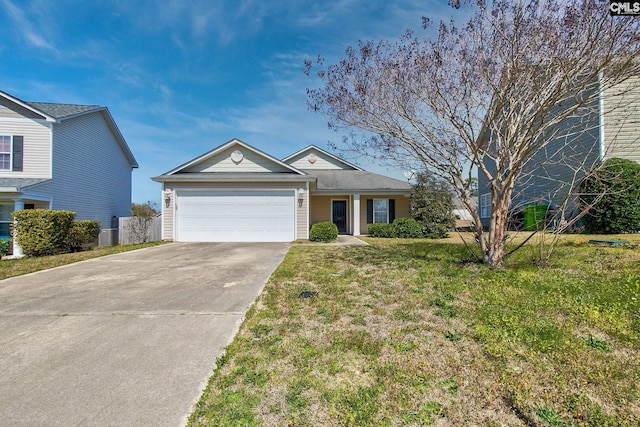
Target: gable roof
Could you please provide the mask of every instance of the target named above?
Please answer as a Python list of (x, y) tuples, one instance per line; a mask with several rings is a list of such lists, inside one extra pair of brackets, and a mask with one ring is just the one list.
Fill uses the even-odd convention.
[(309, 146), (290, 155), (282, 160), (287, 163), (296, 158), (301, 157), (306, 152), (315, 150), (350, 169), (362, 171), (363, 169), (340, 158), (314, 145), (309, 145)]
[[(295, 175), (306, 176), (306, 173), (289, 165), (250, 145), (236, 138), (231, 140), (173, 169), (160, 176), (165, 177), (183, 173), (183, 174), (190, 173), (185, 170), (193, 166), (212, 158), (224, 151), (229, 149), (234, 146), (239, 146), (250, 151), (272, 163), (281, 167)], [(203, 174), (211, 176), (211, 172)], [(203, 175), (201, 172), (199, 175)]]
[(132, 168), (138, 168), (139, 166), (118, 127), (110, 113), (107, 107), (96, 105), (64, 104), (25, 101), (0, 90), (0, 96), (43, 117), (47, 122), (58, 123), (79, 116), (96, 112), (100, 113), (114, 136), (118, 144), (124, 153)]

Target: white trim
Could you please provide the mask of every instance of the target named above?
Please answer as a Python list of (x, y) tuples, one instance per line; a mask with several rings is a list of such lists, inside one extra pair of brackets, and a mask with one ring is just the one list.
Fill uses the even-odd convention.
[[(23, 250), (19, 243), (17, 238), (13, 238), (13, 257), (18, 258), (20, 258), (24, 256)], [(14, 211), (23, 210), (24, 210), (24, 201), (21, 199), (15, 199), (14, 202)]]
[(309, 234), (310, 210), (311, 198), (309, 182), (306, 182), (306, 195), (307, 199), (306, 210), (306, 219), (305, 234), (307, 241), (309, 238)]
[(360, 235), (360, 205), (361, 203), (360, 198), (360, 194), (353, 194), (353, 228), (352, 233), (355, 237)]
[(55, 118), (46, 114), (39, 110), (31, 106), (23, 101), (4, 92), (0, 91), (0, 96), (1, 96), (14, 103), (17, 104), (26, 109), (41, 116), (45, 117), (46, 121), (51, 122), (58, 122)]
[(281, 161), (287, 162), (294, 157), (296, 157), (303, 153), (312, 149), (314, 149), (331, 158), (347, 166), (357, 170), (363, 171), (363, 169), (340, 158), (314, 145), (311, 145), (296, 152), (286, 157)]
[[(9, 167), (10, 168), (6, 169), (0, 167), (0, 173), (5, 172), (13, 172), (13, 156), (14, 134), (10, 134), (8, 135), (4, 134), (0, 134), (0, 137), (5, 136), (9, 137), (10, 139), (9, 151), (8, 153), (10, 157), (9, 158)], [(0, 154), (7, 154), (6, 152), (0, 151)]]
[(600, 138), (599, 150), (600, 160), (604, 160), (606, 152), (605, 145), (605, 131), (604, 108), (604, 94), (602, 88), (602, 71), (600, 71), (598, 76), (599, 86), (598, 103), (599, 101), (599, 140)]
[[(53, 123), (48, 123), (49, 131), (49, 145), (48, 143), (49, 151), (49, 178), (52, 179), (53, 177), (53, 157), (54, 159), (53, 146), (54, 130)], [(25, 151), (23, 146), (23, 152), (24, 152)], [(24, 157), (24, 153), (23, 153), (23, 157)]]
[(378, 200), (386, 200), (387, 202), (386, 217), (386, 222), (384, 223), (390, 223), (389, 218), (390, 220), (390, 198), (373, 198), (372, 207), (372, 216), (373, 216), (372, 220), (373, 220), (372, 224), (378, 223), (376, 221), (376, 217), (375, 213), (376, 213), (375, 205), (375, 201)]

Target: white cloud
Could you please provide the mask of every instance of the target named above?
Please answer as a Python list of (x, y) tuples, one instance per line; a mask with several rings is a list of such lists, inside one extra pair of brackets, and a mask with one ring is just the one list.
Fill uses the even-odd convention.
[(42, 49), (57, 53), (57, 49), (49, 42), (44, 34), (48, 25), (42, 18), (38, 23), (33, 23), (27, 16), (24, 9), (17, 6), (9, 0), (1, 0), (1, 4), (6, 11), (13, 23), (13, 27), (23, 39), (33, 46)]

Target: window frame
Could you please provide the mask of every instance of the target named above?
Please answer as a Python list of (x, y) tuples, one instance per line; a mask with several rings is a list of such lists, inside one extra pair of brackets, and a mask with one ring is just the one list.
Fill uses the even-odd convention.
[[(13, 135), (0, 135), (0, 139), (8, 138), (8, 151), (0, 151), (0, 158), (4, 155), (8, 155), (8, 168), (1, 167), (5, 164), (4, 160), (0, 160), (0, 171), (13, 171)], [(0, 141), (0, 150), (3, 143), (5, 141)]]
[(480, 217), (483, 218), (490, 218), (491, 214), (491, 193), (484, 193), (479, 196)]
[[(373, 221), (372, 223), (389, 223), (389, 211), (390, 205), (389, 198), (373, 198), (373, 205), (372, 209)], [(380, 214), (384, 211), (380, 210), (376, 210), (376, 201), (385, 201), (386, 203), (386, 207), (384, 212), (385, 214), (385, 221), (376, 221), (376, 213)]]
[[(11, 238), (11, 227), (13, 222), (11, 216), (14, 210), (14, 206), (10, 204), (0, 204), (0, 224), (6, 224), (8, 233), (5, 235), (0, 233), (0, 237), (7, 238)], [(6, 214), (6, 221), (1, 217)]]

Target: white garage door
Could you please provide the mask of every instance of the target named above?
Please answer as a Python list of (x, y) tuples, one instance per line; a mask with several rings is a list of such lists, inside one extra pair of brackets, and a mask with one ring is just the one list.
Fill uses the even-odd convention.
[(209, 191), (181, 192), (177, 194), (176, 222), (177, 241), (188, 242), (286, 242), (295, 240), (295, 190), (287, 191)]

